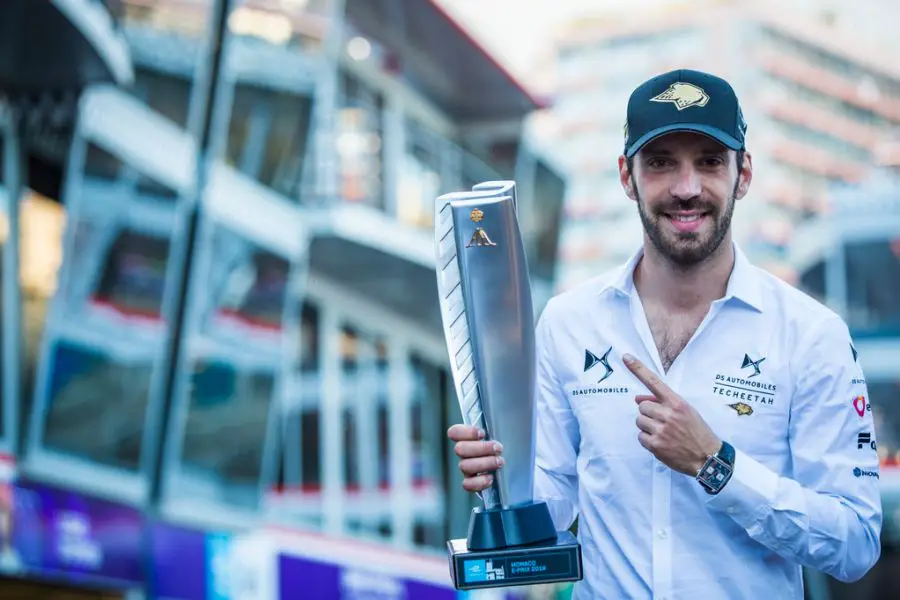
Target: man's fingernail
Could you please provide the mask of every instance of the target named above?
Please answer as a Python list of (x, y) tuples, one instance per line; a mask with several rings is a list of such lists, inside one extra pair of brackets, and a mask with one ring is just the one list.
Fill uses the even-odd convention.
[(497, 442), (493, 442), (493, 448), (494, 452), (498, 454), (502, 451), (503, 447), (501, 443)]
[(502, 457), (498, 457), (497, 460), (497, 465), (498, 467), (502, 467), (505, 463), (505, 459)]
[(486, 432), (482, 429), (479, 428), (477, 431), (477, 434), (479, 438), (484, 438), (486, 434)]
[(626, 364), (630, 364), (634, 362), (635, 358), (631, 355), (626, 353), (622, 356), (623, 360)]

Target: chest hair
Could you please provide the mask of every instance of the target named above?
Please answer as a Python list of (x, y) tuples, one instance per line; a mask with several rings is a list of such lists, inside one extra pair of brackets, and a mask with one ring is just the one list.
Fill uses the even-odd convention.
[(688, 343), (703, 320), (705, 313), (697, 314), (679, 314), (667, 313), (655, 310), (653, 314), (648, 314), (648, 324), (658, 351), (663, 368), (667, 372)]

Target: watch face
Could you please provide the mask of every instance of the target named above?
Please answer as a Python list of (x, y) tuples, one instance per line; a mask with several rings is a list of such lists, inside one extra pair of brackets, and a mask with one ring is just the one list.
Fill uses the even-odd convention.
[(698, 478), (701, 483), (714, 490), (720, 489), (727, 479), (731, 472), (731, 468), (722, 461), (713, 456), (707, 463)]

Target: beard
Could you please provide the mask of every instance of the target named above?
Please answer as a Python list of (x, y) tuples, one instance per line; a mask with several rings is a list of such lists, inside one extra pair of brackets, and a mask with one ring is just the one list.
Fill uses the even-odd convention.
[[(641, 221), (645, 232), (656, 250), (674, 265), (684, 268), (695, 266), (707, 260), (720, 246), (730, 229), (736, 202), (736, 188), (725, 204), (724, 210), (720, 210), (716, 205), (699, 199), (685, 200), (674, 200), (654, 210), (652, 214), (648, 211), (635, 183), (634, 190)], [(672, 235), (668, 235), (663, 231), (662, 220), (667, 218), (665, 212), (700, 210), (708, 215), (713, 225), (712, 232), (676, 232)]]

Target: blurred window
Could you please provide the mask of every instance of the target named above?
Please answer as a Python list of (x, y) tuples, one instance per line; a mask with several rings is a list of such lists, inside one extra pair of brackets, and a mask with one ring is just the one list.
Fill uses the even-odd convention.
[(768, 37), (768, 42), (775, 45), (790, 54), (799, 54), (808, 63), (840, 75), (848, 79), (857, 78), (864, 74), (873, 82), (875, 86), (895, 96), (900, 96), (900, 83), (893, 79), (876, 74), (869, 74), (852, 62), (836, 54), (830, 53), (815, 45), (807, 43), (792, 36), (787, 35), (771, 27), (762, 28)]
[(290, 263), (284, 258), (261, 248), (223, 227), (216, 227), (213, 254), (217, 259), (211, 269), (203, 293), (207, 296), (209, 304), (199, 317), (202, 332), (215, 335), (226, 329), (231, 333), (246, 336), (250, 341), (255, 333), (268, 337), (266, 332), (281, 330), (290, 268)]
[(241, 505), (257, 501), (255, 491), (259, 485), (270, 409), (275, 392), (276, 376), (282, 366), (277, 358), (267, 363), (263, 355), (255, 366), (231, 356), (251, 348), (270, 349), (273, 356), (277, 353), (282, 328), (290, 266), (287, 260), (263, 249), (224, 227), (217, 226), (213, 235), (213, 247), (207, 250), (215, 257), (208, 273), (195, 275), (203, 278), (205, 285), (197, 289), (200, 314), (196, 315), (201, 336), (205, 341), (182, 368), (188, 376), (187, 409), (181, 458), (187, 476), (201, 478), (222, 489), (232, 503)]
[(848, 324), (858, 334), (870, 334), (888, 336), (900, 336), (900, 285), (900, 238), (847, 243), (845, 247), (847, 287)]
[(895, 125), (880, 115), (850, 103), (805, 87), (795, 81), (772, 75), (766, 75), (766, 85), (774, 88), (783, 90), (788, 96), (811, 104), (818, 107), (852, 119), (860, 123), (877, 128), (888, 128)]
[(900, 379), (881, 381), (868, 381), (867, 386), (872, 409), (875, 426), (875, 438), (878, 452), (883, 464), (895, 467), (900, 467)]
[(124, 314), (137, 314), (160, 318), (162, 314), (162, 306), (170, 243), (168, 239), (149, 236), (123, 230), (116, 238), (105, 261), (97, 288), (92, 295), (94, 301), (111, 307)]
[(531, 201), (522, 207), (530, 212), (525, 222), (532, 223), (532, 229), (528, 232), (527, 249), (527, 260), (532, 276), (548, 281), (553, 281), (556, 268), (558, 248), (563, 215), (563, 205), (566, 193), (566, 184), (564, 179), (556, 173), (539, 157), (534, 157), (533, 177), (519, 184), (527, 186)]
[(114, 467), (135, 471), (139, 468), (140, 452), (148, 399), (152, 366), (150, 361), (135, 361), (108, 351), (73, 342), (59, 341), (52, 350), (50, 361), (49, 405), (43, 438), (44, 446), (53, 450)]
[(825, 278), (825, 262), (820, 261), (801, 274), (799, 286), (803, 291), (820, 302), (826, 303)]
[(771, 120), (782, 131), (784, 136), (793, 141), (805, 144), (814, 148), (826, 150), (840, 158), (844, 158), (866, 163), (871, 160), (871, 152), (827, 133), (805, 127), (786, 120), (772, 118)]
[(442, 192), (439, 158), (437, 152), (421, 141), (413, 138), (402, 158), (399, 171), (396, 205), (398, 219), (411, 225), (424, 228), (433, 226), (435, 200)]
[(382, 168), (384, 159), (383, 98), (378, 91), (349, 73), (342, 71), (340, 77), (337, 123), (336, 149), (340, 167), (340, 194), (344, 201), (380, 208), (384, 207)]
[(116, 181), (123, 175), (124, 167), (122, 161), (104, 149), (94, 144), (88, 144), (86, 157), (85, 172), (85, 177), (107, 182)]
[(135, 88), (137, 93), (150, 108), (172, 121), (181, 128), (187, 128), (188, 124), (189, 105), (192, 85), (190, 81), (176, 76), (140, 68), (137, 68), (135, 74)]
[(301, 438), (302, 442), (301, 459), (301, 489), (308, 491), (319, 490), (322, 482), (321, 469), (322, 465), (321, 450), (321, 422), (320, 411), (316, 408), (303, 410), (300, 415), (301, 421)]
[[(440, 549), (445, 544), (442, 494), (448, 461), (444, 440), (448, 397), (446, 371), (412, 353), (400, 367), (402, 385), (409, 390), (408, 430), (402, 432), (394, 430), (397, 420), (388, 394), (393, 374), (389, 372), (387, 340), (379, 335), (357, 329), (346, 323), (339, 331), (341, 386), (340, 443), (343, 457), (341, 467), (347, 513), (345, 517), (347, 531), (355, 536), (388, 539), (395, 533), (390, 529), (391, 506), (388, 499), (398, 479), (392, 471), (398, 441), (410, 443), (409, 472), (403, 475), (411, 481), (408, 520), (412, 523), (414, 543)], [(307, 373), (306, 394), (289, 418), (298, 418), (299, 454), (299, 482), (286, 480), (284, 469), (279, 484), (288, 485), (288, 505), (291, 493), (301, 497), (296, 516), (306, 526), (319, 526), (324, 508), (320, 503), (323, 480), (323, 428), (318, 373)], [(316, 312), (311, 306), (309, 310), (310, 324)]]
[(225, 154), (225, 162), (281, 194), (294, 199), (299, 197), (302, 168), (306, 154), (310, 124), (312, 101), (310, 97), (268, 90), (258, 87), (238, 84), (235, 90)]
[[(270, 406), (274, 390), (275, 378), (274, 371), (269, 369), (257, 370), (240, 366), (224, 360), (202, 358), (193, 360), (190, 365), (190, 386), (189, 405), (185, 426), (182, 458), (186, 474), (212, 480), (218, 484), (253, 491), (260, 483), (263, 449)], [(252, 501), (252, 495), (247, 495), (248, 501)]]
[(315, 305), (305, 301), (302, 306), (301, 317), (301, 331), (300, 350), (301, 370), (304, 372), (314, 371), (318, 369), (320, 364), (319, 353), (319, 342), (318, 311)]
[[(150, 353), (141, 353), (141, 358), (123, 355), (112, 346), (102, 348), (72, 340), (58, 339), (51, 349), (48, 367), (48, 404), (43, 440), (46, 447), (115, 467), (137, 470), (153, 365)], [(128, 327), (156, 326), (151, 322), (161, 318), (166, 269), (169, 257), (169, 240), (121, 230), (105, 251), (97, 242), (102, 231), (82, 221), (78, 226), (76, 247), (83, 243), (76, 256), (69, 257), (72, 287), (66, 291), (68, 314), (78, 315), (87, 310), (98, 316), (112, 310), (118, 316), (106, 322), (113, 328), (120, 317), (129, 318)]]

